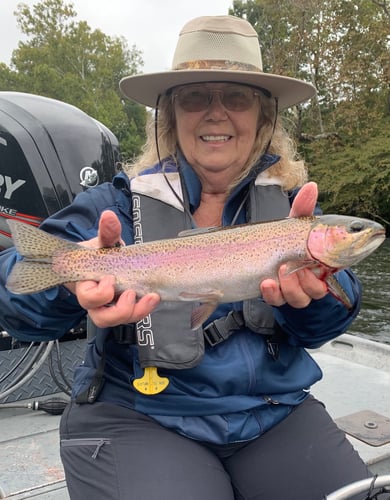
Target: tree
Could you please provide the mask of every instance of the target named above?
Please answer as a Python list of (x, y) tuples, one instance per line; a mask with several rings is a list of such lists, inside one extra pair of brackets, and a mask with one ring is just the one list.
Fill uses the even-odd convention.
[(317, 98), (308, 103), (296, 106), (284, 113), (289, 127), (295, 134), (299, 149), (307, 161), (311, 178), (319, 183), (325, 210), (373, 216), (390, 221), (390, 138), (389, 134), (390, 104), (389, 84), (390, 80), (389, 36), (390, 0), (234, 0), (230, 13), (248, 19), (260, 35), (265, 71), (303, 79), (312, 82), (317, 89)]
[[(326, 21), (322, 13), (323, 0), (234, 0), (230, 13), (246, 18), (255, 28), (259, 35), (263, 58), (264, 71), (302, 79), (311, 82), (317, 88), (321, 88), (321, 76), (320, 65)], [(313, 100), (311, 105), (298, 106), (286, 112), (293, 131), (298, 138), (306, 125), (318, 133), (324, 133), (322, 113), (320, 105), (321, 93)]]
[(0, 88), (34, 93), (58, 99), (73, 104), (103, 123), (115, 133), (120, 140), (124, 157), (131, 157), (139, 153), (143, 141), (146, 116), (145, 108), (134, 103), (125, 103), (119, 93), (119, 80), (124, 76), (136, 73), (143, 63), (140, 51), (134, 45), (130, 50), (124, 38), (108, 36), (99, 30), (91, 30), (86, 21), (76, 21), (76, 13), (71, 3), (67, 4), (64, 0), (42, 0), (31, 8), (25, 4), (19, 4), (15, 14), (21, 31), (27, 36), (27, 42), (19, 42), (18, 47), (13, 54), (10, 68), (4, 65), (0, 66)]

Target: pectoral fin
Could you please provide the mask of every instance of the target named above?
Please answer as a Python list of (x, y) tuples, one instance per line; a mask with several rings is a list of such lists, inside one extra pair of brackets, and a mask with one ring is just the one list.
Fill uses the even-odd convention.
[(191, 329), (195, 330), (201, 326), (214, 311), (224, 294), (221, 290), (211, 290), (211, 291), (202, 293), (182, 292), (179, 294), (180, 300), (187, 301), (201, 302), (201, 305), (195, 308), (192, 313), (191, 318)]
[(215, 310), (218, 304), (217, 302), (207, 302), (209, 303), (204, 303), (194, 309), (191, 316), (191, 329), (194, 330), (198, 329), (211, 315)]
[(308, 261), (290, 261), (285, 264), (286, 266), (286, 270), (284, 274), (286, 275), (291, 274), (298, 271), (299, 270), (307, 268), (311, 268), (313, 265), (317, 265), (314, 261), (310, 260), (306, 260)]
[(332, 295), (338, 300), (349, 310), (351, 310), (353, 306), (348, 296), (332, 273), (329, 273), (333, 271), (326, 270), (325, 266), (318, 265), (318, 263), (312, 261), (300, 262), (294, 262), (292, 261), (287, 263), (287, 267), (286, 274), (292, 273), (304, 268), (310, 268), (318, 278), (322, 280), (326, 283), (328, 288), (328, 292)]
[(337, 280), (334, 275), (330, 275), (325, 279), (326, 285), (327, 283), (329, 293), (337, 299), (349, 310), (351, 310), (353, 306), (350, 299)]

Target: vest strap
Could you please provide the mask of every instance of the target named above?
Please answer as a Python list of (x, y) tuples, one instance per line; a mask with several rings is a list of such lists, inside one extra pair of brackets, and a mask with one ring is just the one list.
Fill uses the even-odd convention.
[(242, 312), (233, 310), (229, 312), (227, 316), (217, 319), (206, 326), (203, 331), (204, 337), (208, 344), (212, 347), (224, 341), (228, 338), (237, 330), (241, 329), (245, 325), (245, 321)]
[[(217, 319), (207, 325), (203, 330), (204, 339), (211, 348), (217, 345), (228, 339), (236, 331), (247, 325), (242, 311), (238, 311), (232, 310), (225, 316)], [(137, 337), (135, 324), (123, 324), (112, 328), (112, 334), (116, 342), (120, 344), (137, 345)], [(273, 357), (277, 357), (277, 353), (278, 343), (284, 339), (285, 335), (277, 324), (275, 324), (275, 332), (271, 335), (263, 334), (267, 339), (269, 352)]]
[(76, 400), (77, 404), (83, 404), (87, 403), (91, 404), (95, 402), (99, 395), (103, 387), (105, 380), (104, 370), (105, 368), (106, 358), (105, 345), (101, 354), (101, 358), (93, 378), (90, 384), (84, 391), (77, 395)]
[(112, 328), (112, 334), (116, 342), (120, 344), (137, 344), (137, 339), (136, 328), (134, 322), (129, 324), (124, 324), (118, 325)]
[[(218, 319), (208, 324), (203, 330), (204, 339), (211, 348), (229, 338), (235, 331), (240, 329), (245, 325), (245, 321), (241, 311), (230, 311), (227, 316)], [(124, 325), (119, 325), (112, 328), (112, 334), (116, 342), (120, 344), (137, 344), (137, 339), (136, 328), (134, 324), (122, 324)]]
[[(230, 311), (227, 316), (219, 318), (206, 326), (203, 331), (205, 341), (206, 341), (211, 348), (224, 341), (232, 335), (235, 331), (240, 329), (245, 325), (245, 321), (241, 311)], [(120, 344), (137, 344), (137, 337), (135, 324), (122, 324), (112, 328), (112, 334), (116, 342)]]

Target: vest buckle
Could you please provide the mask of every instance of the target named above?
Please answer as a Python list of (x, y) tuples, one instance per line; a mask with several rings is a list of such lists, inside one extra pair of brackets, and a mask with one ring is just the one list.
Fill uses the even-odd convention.
[(237, 330), (241, 329), (245, 324), (244, 318), (242, 312), (243, 311), (230, 311), (227, 316), (217, 319), (206, 326), (203, 330), (204, 337), (209, 346), (212, 347), (224, 341), (228, 338)]
[(137, 344), (137, 337), (136, 333), (135, 324), (122, 324), (116, 326), (112, 328), (112, 334), (116, 342), (120, 344)]

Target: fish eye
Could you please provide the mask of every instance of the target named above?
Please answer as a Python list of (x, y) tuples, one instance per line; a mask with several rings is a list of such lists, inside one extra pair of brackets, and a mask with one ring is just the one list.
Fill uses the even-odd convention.
[(364, 228), (365, 227), (363, 222), (358, 220), (356, 220), (351, 222), (350, 227), (351, 232), (359, 232), (363, 230)]

